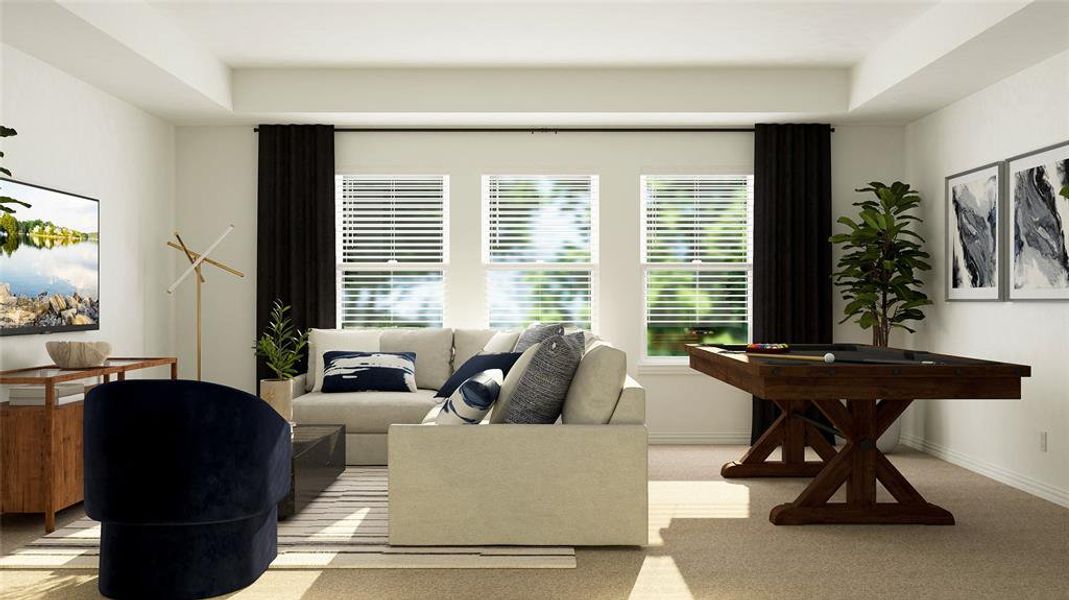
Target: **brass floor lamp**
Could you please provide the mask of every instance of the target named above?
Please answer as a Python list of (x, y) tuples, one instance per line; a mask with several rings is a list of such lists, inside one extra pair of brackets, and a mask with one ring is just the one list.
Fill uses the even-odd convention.
[(190, 250), (186, 245), (177, 231), (174, 235), (176, 241), (168, 241), (166, 245), (170, 247), (183, 252), (191, 264), (167, 289), (167, 294), (172, 294), (182, 281), (192, 273), (196, 273), (195, 309), (196, 347), (196, 377), (198, 381), (202, 379), (202, 293), (201, 289), (205, 279), (202, 273), (202, 264), (209, 264), (237, 277), (245, 277), (243, 273), (221, 262), (207, 257), (235, 227), (230, 224), (215, 241), (202, 254)]

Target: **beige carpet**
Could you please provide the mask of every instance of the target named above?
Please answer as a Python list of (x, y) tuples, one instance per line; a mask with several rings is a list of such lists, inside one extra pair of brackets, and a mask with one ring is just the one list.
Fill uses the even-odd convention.
[[(832, 526), (774, 527), (766, 520), (770, 508), (793, 497), (805, 486), (805, 480), (720, 480), (719, 465), (742, 454), (742, 447), (659, 446), (651, 448), (651, 546), (639, 549), (577, 549), (578, 568), (563, 570), (364, 570), (270, 571), (251, 587), (227, 597), (239, 600), (282, 600), (342, 598), (712, 598), (926, 599), (930, 598), (1069, 599), (1069, 510), (924, 455), (909, 452), (893, 456), (893, 461), (929, 499), (955, 513), (956, 527), (896, 526)], [(91, 572), (57, 571), (4, 571), (0, 573), (0, 597), (14, 599), (98, 598), (95, 577)], [(1, 529), (4, 553), (40, 536), (40, 520), (4, 516)], [(79, 517), (77, 509), (62, 514), (63, 523)]]

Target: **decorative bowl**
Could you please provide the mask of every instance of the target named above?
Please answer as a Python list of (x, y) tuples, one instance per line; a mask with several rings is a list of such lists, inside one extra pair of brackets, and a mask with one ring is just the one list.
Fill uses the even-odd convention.
[(111, 347), (109, 343), (104, 341), (90, 342), (66, 341), (51, 341), (46, 343), (46, 350), (51, 358), (58, 367), (66, 369), (77, 369), (101, 366), (111, 353)]

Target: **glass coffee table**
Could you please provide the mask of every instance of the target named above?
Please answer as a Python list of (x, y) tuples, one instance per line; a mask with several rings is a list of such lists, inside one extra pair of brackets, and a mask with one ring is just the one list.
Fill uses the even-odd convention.
[(285, 519), (299, 512), (336, 480), (345, 468), (345, 425), (304, 425), (298, 424), (293, 427), (293, 452), (291, 460), (291, 474), (290, 493), (278, 504), (278, 519)]

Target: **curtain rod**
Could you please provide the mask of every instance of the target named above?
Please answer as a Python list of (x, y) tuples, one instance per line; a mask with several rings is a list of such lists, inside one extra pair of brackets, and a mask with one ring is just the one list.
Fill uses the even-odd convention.
[[(752, 133), (756, 130), (752, 127), (747, 128), (739, 127), (686, 127), (674, 128), (656, 127), (557, 127), (553, 128), (535, 127), (445, 127), (441, 128), (409, 127), (342, 127), (334, 129), (336, 133), (385, 133), (494, 133), (513, 132), (544, 133), (574, 132), (581, 133)], [(253, 132), (258, 132), (260, 128), (256, 127)], [(831, 132), (836, 131), (832, 127)]]

